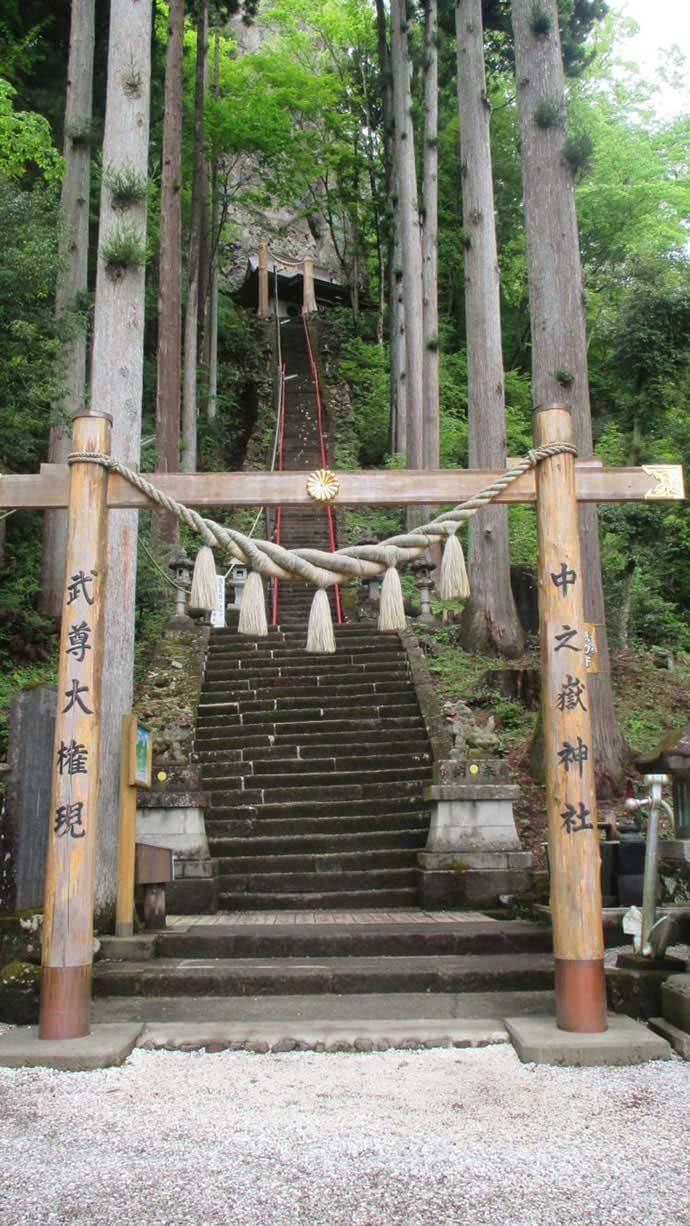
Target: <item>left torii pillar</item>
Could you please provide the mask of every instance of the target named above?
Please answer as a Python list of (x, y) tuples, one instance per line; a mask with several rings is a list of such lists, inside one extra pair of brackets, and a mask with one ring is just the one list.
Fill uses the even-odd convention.
[[(67, 550), (57, 686), (57, 705), (45, 894), (39, 1034), (40, 1039), (70, 1039), (89, 1035), (93, 946), (93, 922), (101, 712), (101, 683), (108, 510), (107, 505), (108, 470), (97, 462), (74, 461), (70, 470)], [(71, 449), (76, 453), (110, 454), (111, 417), (92, 412), (74, 417)]]

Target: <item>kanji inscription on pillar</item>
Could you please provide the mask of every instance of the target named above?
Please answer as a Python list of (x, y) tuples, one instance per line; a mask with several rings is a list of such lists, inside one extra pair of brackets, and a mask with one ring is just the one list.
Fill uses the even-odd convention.
[(92, 568), (88, 573), (82, 570), (67, 576), (64, 603), (64, 616), (67, 626), (61, 644), (60, 676), (66, 673), (66, 683), (62, 683), (59, 729), (55, 753), (56, 787), (52, 831), (55, 839), (80, 840), (88, 836), (88, 802), (90, 762), (89, 747), (92, 729), (88, 726), (94, 717), (93, 680), (92, 630), (87, 617), (97, 593), (98, 573)]

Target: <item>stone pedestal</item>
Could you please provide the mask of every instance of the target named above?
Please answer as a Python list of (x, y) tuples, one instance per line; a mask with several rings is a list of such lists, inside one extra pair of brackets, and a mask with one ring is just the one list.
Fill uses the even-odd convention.
[(499, 759), (468, 759), (437, 762), (434, 767), (433, 781), (426, 794), (433, 806), (427, 847), (418, 856), (418, 897), (421, 907), (437, 909), (496, 906), (500, 895), (524, 891), (530, 887), (532, 856), (521, 849), (513, 814), (513, 803), (519, 795), (519, 788), (510, 784), (507, 763)]
[(216, 912), (216, 883), (206, 835), (204, 812), (207, 794), (199, 790), (181, 791), (155, 791), (148, 792), (140, 791), (138, 795), (137, 822), (137, 841), (155, 846), (170, 848), (174, 855), (174, 880), (166, 886), (167, 910), (174, 914), (202, 914)]

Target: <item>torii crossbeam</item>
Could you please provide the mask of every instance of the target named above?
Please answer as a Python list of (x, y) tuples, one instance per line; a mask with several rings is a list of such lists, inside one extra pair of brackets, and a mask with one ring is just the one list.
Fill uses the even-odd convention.
[[(567, 1031), (600, 1032), (607, 1028), (595, 790), (587, 677), (593, 663), (584, 623), (577, 502), (675, 501), (684, 498), (682, 468), (670, 464), (610, 469), (564, 452), (545, 459), (499, 495), (497, 501), (536, 503), (543, 710), (552, 912), (558, 1025)], [(42, 465), (39, 475), (0, 476), (0, 509), (68, 509), (67, 559), (57, 686), (58, 692), (43, 935), (40, 1038), (75, 1038), (89, 1034), (100, 734), (104, 580), (107, 563), (108, 510), (118, 508), (151, 509), (150, 501), (121, 477), (94, 463), (76, 461), (72, 466)], [(456, 503), (474, 495), (500, 474), (486, 470), (419, 471), (338, 472), (340, 505)], [(192, 508), (309, 503), (305, 472), (148, 475), (158, 488)], [(111, 422), (108, 416), (91, 412), (74, 418), (73, 452), (109, 455)], [(565, 406), (550, 406), (535, 412), (535, 445), (572, 442), (571, 412)]]

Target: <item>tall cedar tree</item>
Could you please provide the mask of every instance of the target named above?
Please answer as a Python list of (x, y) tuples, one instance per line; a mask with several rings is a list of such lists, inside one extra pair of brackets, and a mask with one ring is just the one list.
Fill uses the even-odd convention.
[[(112, 453), (119, 460), (136, 467), (140, 458), (145, 298), (146, 191), (148, 168), (150, 96), (151, 0), (118, 0), (110, 9), (106, 110), (102, 158), (105, 170), (101, 190), (90, 402), (93, 409), (108, 412), (113, 418)], [(103, 704), (96, 879), (96, 908), (103, 922), (113, 913), (116, 890), (120, 737), (122, 715), (131, 710), (134, 655), (138, 512), (121, 510), (109, 512), (103, 676), (108, 698)], [(116, 175), (140, 187), (129, 204), (116, 209), (110, 185)]]
[[(55, 312), (58, 323), (80, 306), (87, 289), (93, 76), (95, 37), (95, 0), (73, 0), (72, 6), (64, 124), (64, 176), (62, 182), (60, 248), (56, 289)], [(60, 357), (61, 378), (64, 392), (51, 426), (48, 458), (51, 463), (64, 463), (70, 449), (71, 417), (84, 408), (86, 375), (86, 330), (71, 326), (62, 343)], [(43, 612), (57, 619), (61, 613), (66, 552), (67, 514), (63, 511), (51, 511), (44, 514), (43, 548), (40, 604)]]
[(421, 232), (419, 216), (411, 93), (411, 67), (408, 42), (408, 24), (406, 0), (391, 0), (391, 65), (393, 89), (394, 133), (393, 147), (397, 193), (396, 206), (399, 216), (402, 285), (405, 337), (405, 392), (407, 408), (406, 451), (408, 467), (423, 468), (423, 358), (424, 354)]
[[(503, 468), (506, 456), (505, 403), (501, 326), (501, 312), (490, 136), (491, 109), (486, 88), (481, 0), (456, 0), (457, 66), (461, 140), (461, 160), (468, 385), (469, 465), (475, 468)], [(507, 657), (519, 656), (524, 648), (524, 638), (511, 589), (507, 507), (494, 505), (487, 508), (469, 524), (471, 596), (463, 615), (463, 634), (467, 647), (481, 651), (494, 650)]]
[(423, 217), (422, 248), (423, 270), (424, 389), (424, 467), (429, 469), (439, 468), (439, 371), (440, 367), (438, 291), (438, 11), (437, 0), (423, 0), (424, 18), (424, 86)]
[[(210, 281), (207, 336), (208, 340), (208, 386), (207, 415), (209, 420), (215, 419), (217, 412), (218, 364), (219, 250), (221, 219), (219, 192), (219, 161), (213, 160), (211, 176), (211, 228)], [(220, 72), (220, 28), (216, 26), (214, 36), (213, 93), (216, 100), (219, 96)]]
[(203, 307), (200, 296), (203, 214), (207, 194), (205, 188), (206, 173), (204, 153), (204, 105), (208, 32), (207, 7), (206, 0), (199, 0), (197, 19), (195, 104), (194, 121), (194, 156), (188, 268), (188, 288), (185, 318), (182, 431), (182, 471), (195, 472), (197, 465), (197, 371), (199, 336), (199, 322)]
[(393, 103), (390, 46), (388, 41), (387, 18), (383, 0), (376, 0), (377, 53), (381, 80), (385, 185), (388, 219), (388, 255), (387, 259), (389, 311), (390, 375), (390, 453), (406, 453), (406, 420), (404, 339), (404, 314), (400, 265), (400, 226), (399, 211), (396, 205), (398, 191), (395, 171)]
[[(566, 138), (564, 77), (556, 0), (541, 0), (540, 12), (548, 19), (536, 24), (534, 0), (512, 0), (520, 143), (525, 215), (532, 346), (533, 404), (567, 403), (573, 411), (574, 440), (580, 456), (591, 456), (593, 449), (585, 319), (585, 304), (575, 206), (573, 173), (563, 151)], [(602, 584), (597, 507), (582, 505), (579, 514), (583, 574), (585, 619), (597, 625), (600, 672), (589, 679), (597, 785), (601, 794), (618, 793), (623, 783), (625, 746), (614, 712)]]
[[(179, 468), (181, 351), (182, 148), (184, 0), (170, 0), (167, 27), (162, 153), (158, 314), (156, 440), (159, 472), (176, 472)], [(178, 521), (172, 513), (162, 512), (158, 514), (157, 535), (162, 542), (173, 544), (178, 540)]]

